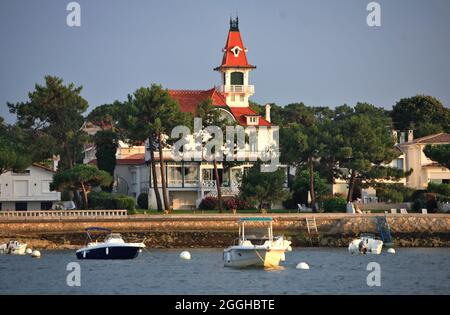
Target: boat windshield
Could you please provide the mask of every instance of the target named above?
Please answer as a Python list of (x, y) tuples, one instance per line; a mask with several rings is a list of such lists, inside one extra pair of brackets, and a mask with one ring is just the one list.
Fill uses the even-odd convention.
[(359, 236), (362, 238), (375, 239), (375, 235), (370, 233), (363, 233)]
[(106, 240), (122, 240), (122, 236), (120, 234), (116, 233), (111, 233), (113, 234), (109, 234), (106, 238)]

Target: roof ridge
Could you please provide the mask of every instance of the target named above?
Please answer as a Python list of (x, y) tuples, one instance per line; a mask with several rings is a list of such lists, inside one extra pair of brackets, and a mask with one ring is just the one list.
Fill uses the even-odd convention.
[(414, 138), (413, 142), (418, 143), (422, 141), (431, 139), (435, 137), (437, 137), (441, 135), (449, 135), (450, 137), (450, 134), (443, 132), (439, 132), (441, 133), (437, 133), (435, 134), (429, 135), (415, 139)]

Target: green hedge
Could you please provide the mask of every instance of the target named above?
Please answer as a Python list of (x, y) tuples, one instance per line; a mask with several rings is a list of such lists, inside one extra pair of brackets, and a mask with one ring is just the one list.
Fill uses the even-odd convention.
[(137, 199), (137, 203), (140, 209), (148, 209), (148, 194), (146, 193), (140, 193)]
[(341, 197), (325, 197), (323, 201), (323, 204), (324, 212), (346, 212), (346, 199)]
[(109, 192), (90, 192), (88, 197), (89, 203), (89, 207), (93, 209), (125, 209), (129, 212), (134, 212), (135, 208), (135, 202), (134, 198), (124, 195), (108, 193)]

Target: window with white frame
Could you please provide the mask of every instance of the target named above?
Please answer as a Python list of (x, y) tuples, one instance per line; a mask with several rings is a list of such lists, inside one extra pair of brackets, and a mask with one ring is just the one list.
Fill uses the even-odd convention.
[(258, 116), (248, 116), (247, 119), (247, 123), (250, 125), (254, 125), (258, 124)]

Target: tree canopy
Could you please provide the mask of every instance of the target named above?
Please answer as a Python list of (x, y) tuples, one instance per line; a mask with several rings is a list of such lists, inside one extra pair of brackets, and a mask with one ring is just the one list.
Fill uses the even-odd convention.
[(394, 105), (391, 115), (395, 128), (399, 130), (413, 129), (416, 137), (421, 137), (441, 132), (450, 132), (450, 109), (445, 107), (439, 100), (432, 96), (419, 95), (407, 98), (403, 98)]
[(71, 169), (61, 170), (54, 174), (52, 183), (50, 185), (50, 189), (54, 191), (74, 190), (82, 192), (84, 200), (84, 206), (87, 207), (88, 203), (88, 194), (94, 187), (103, 186), (109, 186), (113, 180), (113, 178), (107, 171), (99, 170), (96, 166), (80, 164), (75, 166)]
[(401, 153), (394, 146), (394, 142), (390, 130), (391, 121), (384, 110), (367, 103), (358, 103), (353, 110), (347, 110), (339, 116), (336, 131), (340, 133), (341, 138), (343, 142), (340, 150), (335, 154), (340, 167), (349, 171), (341, 173), (341, 177), (348, 181), (349, 191), (348, 189), (347, 202), (352, 200), (355, 183), (366, 184), (373, 180), (400, 178), (405, 175), (403, 171), (386, 166), (389, 163)]
[(4, 121), (2, 117), (0, 117), (0, 175), (6, 172), (11, 171), (21, 171), (25, 169), (31, 165), (31, 158), (25, 149), (21, 140), (22, 135), (21, 131), (17, 127), (4, 124)]
[(290, 194), (284, 187), (283, 185), (286, 179), (285, 169), (279, 169), (273, 172), (261, 172), (260, 163), (256, 163), (243, 175), (241, 184), (239, 188), (241, 197), (251, 204), (257, 206), (261, 211), (263, 208), (265, 203), (269, 203), (272, 207), (275, 203), (280, 202), (288, 198)]
[(83, 145), (87, 140), (87, 134), (81, 130), (84, 122), (83, 113), (88, 109), (88, 102), (80, 95), (82, 87), (77, 87), (72, 83), (64, 86), (62, 78), (50, 76), (45, 76), (45, 85), (35, 84), (35, 90), (28, 94), (29, 101), (14, 104), (10, 103), (7, 104), (11, 113), (16, 114), (17, 120), (17, 125), (28, 133), (31, 148), (30, 150), (33, 154), (33, 160), (38, 161), (50, 158), (54, 155), (60, 155), (60, 160), (59, 167), (65, 168), (69, 168), (73, 167), (83, 151)]
[(450, 144), (446, 144), (442, 145), (427, 145), (424, 150), (425, 155), (432, 160), (449, 169), (450, 169)]

